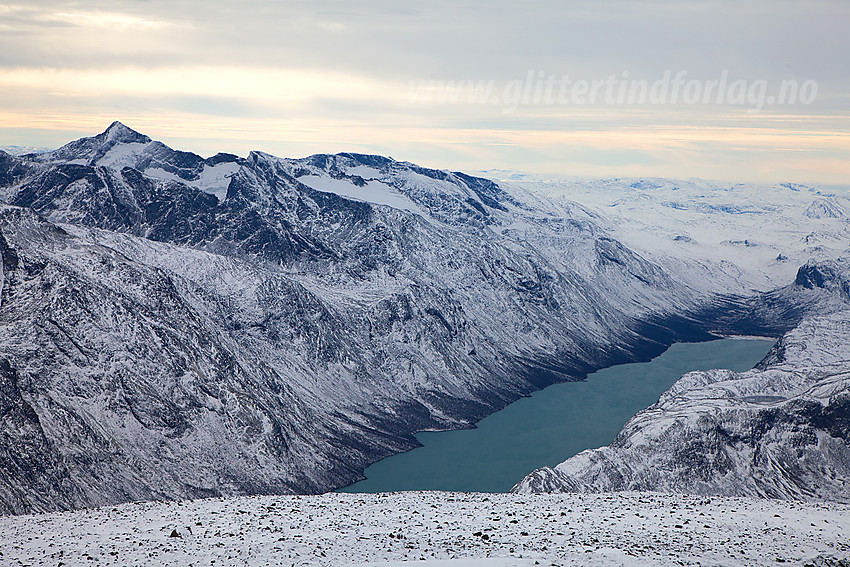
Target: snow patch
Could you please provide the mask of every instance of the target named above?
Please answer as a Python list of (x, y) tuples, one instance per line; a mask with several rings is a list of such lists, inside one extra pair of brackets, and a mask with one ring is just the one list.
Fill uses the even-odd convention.
[(370, 166), (364, 165), (359, 165), (347, 169), (347, 173), (350, 175), (354, 175), (359, 176), (367, 180), (372, 179), (376, 179), (382, 177), (382, 172)]
[(224, 162), (211, 167), (205, 167), (200, 177), (193, 185), (204, 191), (216, 195), (221, 202), (225, 199), (230, 179), (241, 167), (238, 163), (232, 162)]
[(387, 206), (397, 209), (409, 211), (424, 217), (424, 212), (416, 203), (405, 196), (396, 192), (388, 185), (382, 182), (373, 180), (367, 182), (365, 186), (360, 187), (346, 180), (314, 175), (308, 175), (297, 178), (300, 182), (318, 191), (333, 193), (346, 198)]
[(150, 168), (144, 171), (147, 176), (166, 181), (172, 181), (189, 185), (203, 191), (215, 195), (221, 203), (225, 198), (231, 177), (238, 171), (241, 166), (235, 162), (225, 162), (212, 166), (206, 166), (197, 180), (186, 180), (176, 175), (161, 168)]
[(116, 144), (111, 148), (100, 158), (96, 161), (96, 165), (120, 170), (124, 167), (133, 167), (136, 160), (135, 158), (140, 154), (148, 147), (149, 143), (130, 142), (132, 143), (126, 143)]

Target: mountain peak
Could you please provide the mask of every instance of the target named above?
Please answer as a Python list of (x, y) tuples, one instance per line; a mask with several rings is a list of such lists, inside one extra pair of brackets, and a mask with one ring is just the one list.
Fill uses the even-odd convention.
[(98, 137), (102, 136), (106, 142), (141, 143), (146, 143), (151, 142), (151, 138), (136, 131), (128, 127), (119, 121), (115, 121)]
[[(107, 166), (119, 169), (124, 166), (132, 166), (134, 156), (141, 152), (140, 147), (152, 143), (151, 138), (132, 129), (118, 121), (114, 121), (106, 130), (96, 136), (81, 138), (52, 151), (37, 155), (30, 156), (31, 160), (49, 163), (68, 161), (92, 166), (99, 165)], [(137, 144), (138, 146), (123, 146), (126, 144)]]

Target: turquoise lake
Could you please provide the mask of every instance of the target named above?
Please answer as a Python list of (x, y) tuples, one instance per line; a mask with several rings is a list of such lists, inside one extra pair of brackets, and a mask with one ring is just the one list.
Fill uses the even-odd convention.
[(374, 464), (365, 471), (367, 479), (340, 490), (344, 492), (373, 492), (415, 490), (436, 490), (482, 492), (506, 492), (529, 472), (541, 466), (553, 466), (585, 449), (609, 444), (622, 427), (635, 413), (649, 406), (682, 375), (688, 371), (726, 368), (738, 371), (748, 370), (761, 360), (776, 341), (766, 339), (724, 339), (709, 342), (676, 344), (650, 362), (618, 365), (590, 374), (586, 381), (556, 384), (520, 400), (480, 421), (476, 429), (439, 432), (422, 432), (415, 436), (424, 446), (406, 453), (395, 455)]

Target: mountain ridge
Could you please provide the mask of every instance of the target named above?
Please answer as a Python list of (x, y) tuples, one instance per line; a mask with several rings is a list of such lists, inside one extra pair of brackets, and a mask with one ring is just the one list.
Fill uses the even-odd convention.
[[(31, 431), (41, 431), (44, 474), (62, 479), (50, 500), (23, 476), (0, 475), (0, 510), (9, 513), (98, 505), (137, 499), (290, 492), (320, 492), (358, 480), (369, 462), (414, 446), (417, 430), (465, 427), (519, 397), (557, 381), (574, 380), (603, 365), (651, 358), (675, 340), (708, 340), (718, 332), (781, 333), (806, 314), (818, 290), (782, 295), (730, 296), (699, 278), (682, 279), (610, 236), (593, 213), (574, 203), (541, 206), (488, 180), (360, 154), (319, 155), (293, 160), (253, 151), (246, 159), (222, 154), (208, 159), (171, 149), (117, 123), (101, 135), (71, 143), (50, 154), (0, 158), (0, 237), (4, 259), (0, 317), (0, 352), (11, 405), (23, 408)], [(9, 423), (5, 462), (15, 459), (14, 441), (29, 434)], [(211, 432), (213, 443), (201, 443), (204, 432)]]

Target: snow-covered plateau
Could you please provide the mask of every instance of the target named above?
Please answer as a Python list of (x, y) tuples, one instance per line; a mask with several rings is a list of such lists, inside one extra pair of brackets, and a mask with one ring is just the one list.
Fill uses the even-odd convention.
[(746, 293), (752, 290), (771, 290), (790, 281), (799, 266), (810, 261), (830, 261), (845, 253), (850, 241), (850, 192), (847, 187), (825, 187), (786, 183), (779, 184), (723, 183), (697, 179), (677, 180), (650, 178), (619, 178), (584, 180), (543, 181), (527, 179), (501, 182), (507, 189), (554, 202), (578, 202), (599, 216), (599, 223), (616, 238), (646, 257), (663, 262), (678, 273), (698, 272), (710, 265), (712, 286)]
[[(0, 514), (87, 510), (0, 518), (0, 563), (55, 564), (351, 564), (409, 560), (467, 565), (688, 564), (746, 565), (816, 560), (828, 566), (847, 556), (850, 455), (847, 399), (850, 353), (849, 200), (836, 188), (740, 185), (649, 179), (506, 183), (363, 154), (316, 155), (293, 160), (253, 151), (245, 158), (222, 153), (209, 158), (174, 150), (117, 122), (102, 133), (45, 153), (0, 154)], [(519, 480), (518, 491), (657, 491), (596, 494), (426, 494), (284, 496), (322, 493), (358, 480), (369, 463), (416, 446), (415, 431), (466, 427), (526, 394), (612, 364), (650, 359), (675, 341), (705, 340), (728, 334), (782, 337), (769, 357), (749, 373), (714, 371), (688, 374), (625, 427), (614, 443)]]
[(158, 503), (138, 503), (80, 511), (0, 518), (0, 562), (4, 565), (109, 565), (122, 566), (163, 565), (398, 566), (412, 564), (429, 567), (633, 566), (699, 565), (714, 566), (805, 565), (839, 567), (850, 553), (850, 507), (833, 503), (810, 504), (764, 499), (703, 497), (650, 493), (525, 495), (424, 492), (376, 494), (328, 494), (316, 496), (268, 496)]

